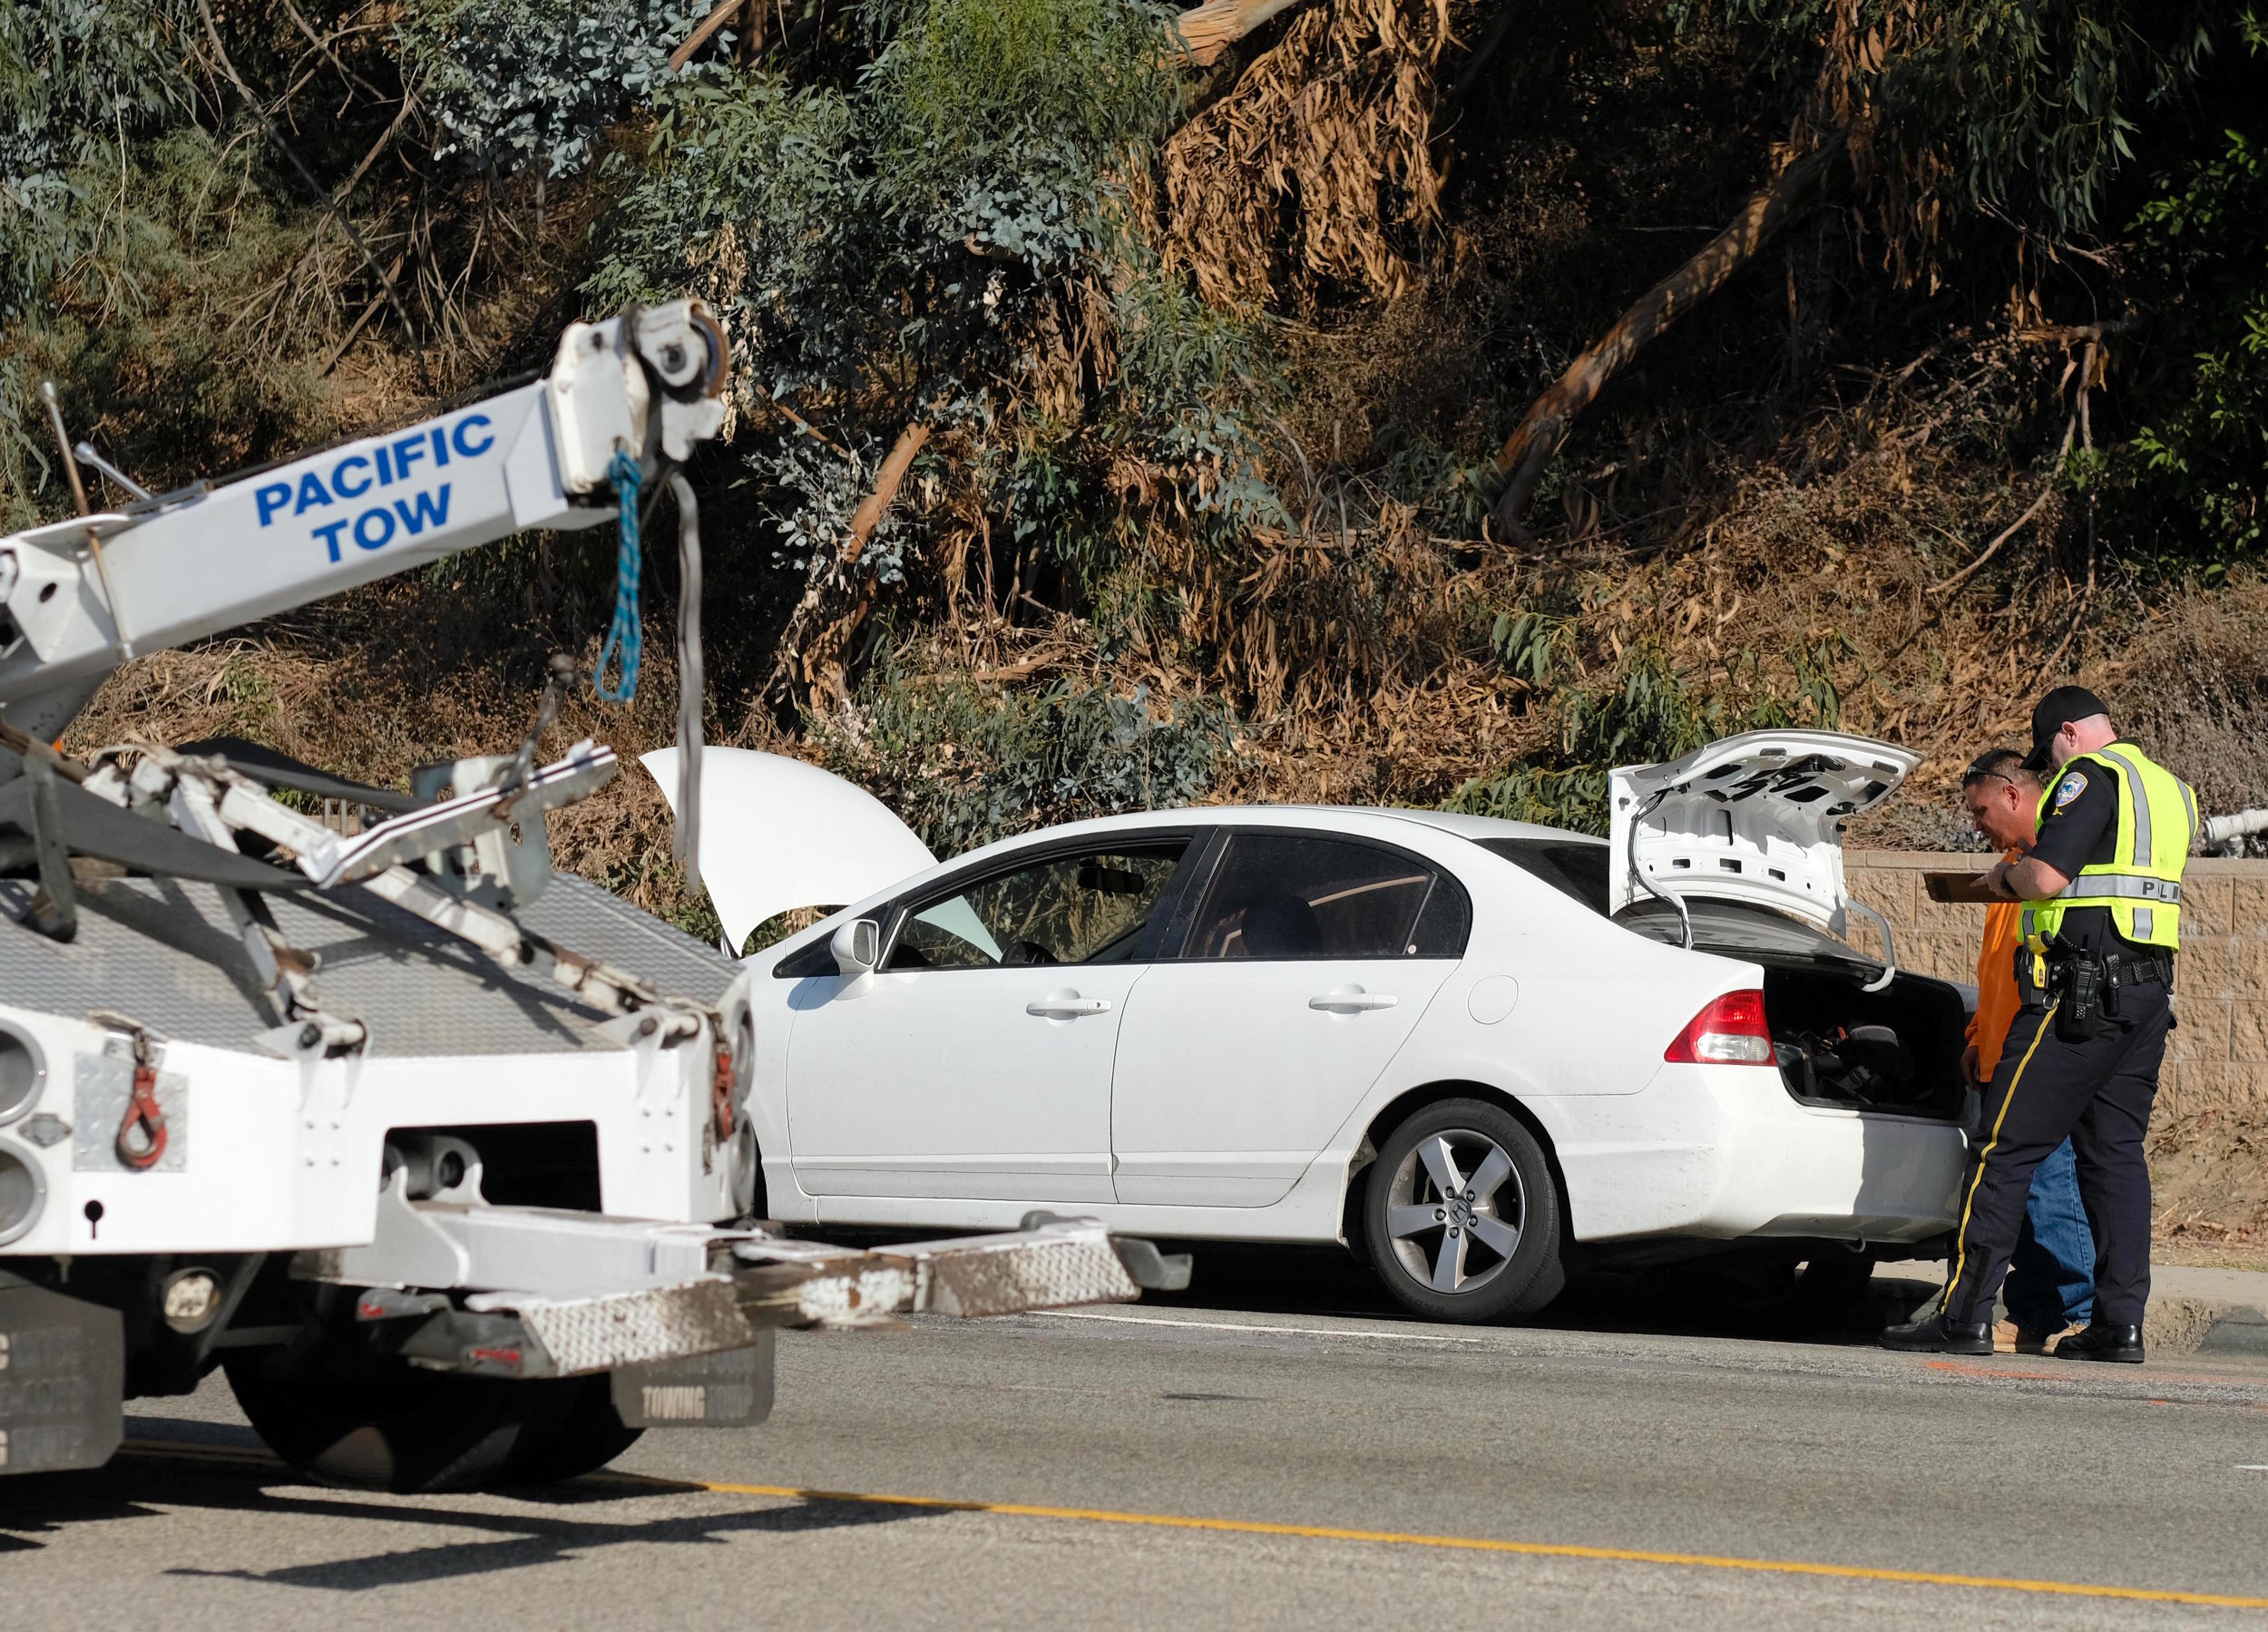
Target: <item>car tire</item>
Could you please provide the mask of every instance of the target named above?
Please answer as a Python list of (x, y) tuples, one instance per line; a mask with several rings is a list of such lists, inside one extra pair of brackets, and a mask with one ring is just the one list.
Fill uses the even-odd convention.
[[(233, 1393), (255, 1431), (283, 1461), (321, 1483), (415, 1494), (484, 1489), (568, 1475), (557, 1471), (532, 1472), (574, 1419), (593, 1379), (517, 1381), (436, 1373), (395, 1360), (303, 1368), (279, 1376), (255, 1357), (231, 1358), (225, 1368)], [(552, 1466), (567, 1467), (577, 1459), (562, 1457)]]
[(1565, 1287), (1559, 1194), (1543, 1148), (1522, 1122), (1500, 1105), (1474, 1098), (1436, 1101), (1413, 1113), (1387, 1138), (1370, 1170), (1364, 1211), (1364, 1234), (1370, 1261), (1394, 1298), (1413, 1312), (1433, 1320), (1470, 1323), (1536, 1314)]

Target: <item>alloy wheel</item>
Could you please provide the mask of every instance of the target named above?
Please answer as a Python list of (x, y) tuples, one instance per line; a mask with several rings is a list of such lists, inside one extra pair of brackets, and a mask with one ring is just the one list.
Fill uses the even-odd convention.
[(1438, 1294), (1471, 1294), (1486, 1285), (1503, 1273), (1517, 1249), (1527, 1216), (1526, 1193), (1512, 1158), (1493, 1138), (1471, 1129), (1454, 1128), (1426, 1135), (1403, 1160), (1393, 1175), (1386, 1198), (1386, 1229), (1401, 1267), (1414, 1281)]

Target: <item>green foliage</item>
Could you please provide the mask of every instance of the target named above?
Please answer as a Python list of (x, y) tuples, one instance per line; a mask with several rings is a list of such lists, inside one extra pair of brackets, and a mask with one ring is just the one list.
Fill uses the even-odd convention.
[(128, 145), (187, 116), (191, 92), (181, 48), (194, 12), (183, 0), (41, 0), (0, 5), (0, 324), (24, 314), (54, 279), (69, 270), (101, 239), (120, 230), (131, 207), (125, 185)]
[[(877, 54), (845, 84), (795, 85), (770, 69), (656, 88), (649, 152), (619, 167), (622, 192), (585, 290), (597, 305), (696, 286), (723, 319), (735, 346), (735, 406), (766, 428), (741, 440), (742, 458), (779, 535), (778, 559), (799, 567), (835, 549), (909, 416), (963, 435), (950, 459), (937, 439), (924, 471), (963, 482), (1019, 546), (1031, 539), (1076, 581), (1100, 581), (1124, 530), (1105, 480), (1114, 452), (1129, 447), (1178, 480), (1178, 499), (1206, 525), (1281, 518), (1238, 408), (1256, 374), (1257, 332), (1243, 318), (1212, 312), (1154, 273), (1123, 210), (1125, 177), (1150, 163), (1176, 103), (1164, 9), (1150, 0), (912, 0), (868, 5), (859, 15)], [(859, 574), (896, 581), (916, 527), (898, 506), (857, 560)], [(824, 439), (767, 413), (776, 401), (825, 425)]]
[(2117, 474), (2175, 507), (2216, 565), (2258, 548), (2268, 527), (2268, 159), (2256, 139), (2232, 128), (2218, 152), (2165, 177), (2135, 223), (2137, 261), (2165, 298), (2157, 318), (2174, 346), (2185, 347), (2188, 365), (2161, 391), (2162, 411), (2137, 433)]
[(667, 57), (709, 8), (682, 0), (419, 0), (406, 8), (396, 30), (406, 66), (422, 82), (422, 101), (450, 135), (435, 156), (458, 155), (474, 170), (512, 173), (537, 165), (546, 177), (576, 174), (590, 165), (604, 130), (671, 76)]
[(752, 405), (755, 393), (784, 396), (852, 384), (855, 365), (886, 318), (867, 304), (876, 275), (871, 227), (855, 207), (860, 181), (855, 108), (848, 98), (828, 88), (797, 88), (776, 74), (752, 73), (728, 84), (708, 81), (674, 83), (656, 101), (654, 131), (646, 163), (621, 166), (628, 183), (611, 214), (585, 293), (599, 309), (700, 288), (734, 339), (741, 405)]
[[(1514, 767), (1497, 777), (1469, 782), (1449, 801), (1448, 808), (1603, 834), (1607, 831), (1607, 772), (1615, 766), (1672, 760), (1724, 734), (1722, 703), (1702, 700), (1658, 647), (1644, 644), (1632, 648), (1601, 681), (1572, 688), (1559, 701), (1561, 742), (1548, 764)], [(1532, 640), (1520, 651), (1533, 653)]]
[[(1556, 700), (1560, 742), (1541, 761), (1515, 766), (1494, 777), (1469, 780), (1445, 805), (1451, 809), (1604, 835), (1608, 831), (1608, 772), (1616, 767), (1671, 761), (1730, 734), (1796, 726), (1832, 730), (1840, 725), (1840, 700), (1826, 667), (1834, 650), (1827, 644), (1789, 655), (1796, 700), (1793, 709), (1774, 697), (1754, 654), (1744, 654), (1722, 685), (1706, 693), (1657, 645), (1643, 641), (1630, 649), (1598, 679), (1569, 687)], [(1544, 669), (1572, 659), (1572, 641), (1553, 630), (1553, 621), (1526, 612), (1498, 622), (1497, 651), (1526, 661), (1532, 675), (1540, 644), (1552, 650)], [(1749, 698), (1745, 707), (1728, 707), (1728, 698)]]
[(1188, 474), (1188, 487), (1198, 513), (1229, 526), (1288, 524), (1281, 500), (1262, 472), (1259, 447), (1246, 421), (1249, 409), (1264, 409), (1282, 387), (1270, 365), (1256, 315), (1209, 306), (1178, 279), (1158, 276), (1153, 269), (1123, 280), (1114, 301), (1120, 368), (1113, 435), (1160, 463)]
[(1498, 614), (1492, 624), (1489, 643), (1491, 653), (1509, 672), (1540, 689), (1550, 685), (1563, 666), (1572, 660), (1577, 630), (1573, 616), (1558, 616), (1532, 611)]
[[(1792, 69), (1811, 68), (1819, 81), (1822, 122), (1855, 117), (1880, 122), (1864, 134), (1873, 151), (1875, 186), (1897, 200), (1907, 226), (1932, 237), (1939, 211), (1985, 210), (2064, 241), (2101, 230), (2115, 177), (2132, 160), (2142, 121), (2175, 103), (2198, 77), (2233, 20), (2224, 0), (1729, 0), (1731, 15), (1762, 26), (1780, 61)], [(1690, 3), (1679, 9), (1688, 26), (1715, 8)]]
[(1172, 12), (1150, 0), (928, 0), (910, 11), (860, 85), (873, 149), (872, 201), (899, 220), (910, 237), (952, 245), (982, 245), (1041, 269), (1065, 268), (1108, 246), (1114, 233), (1107, 210), (1121, 191), (1114, 173), (1163, 132), (1176, 96), (1168, 58), (1159, 47)]
[(280, 453), (321, 430), (312, 365), (293, 355), (292, 343), (311, 337), (304, 303), (291, 301), (282, 276), (306, 248), (311, 221), (279, 203), (261, 186), (254, 144), (227, 142), (186, 123), (130, 146), (91, 166), (111, 204), (66, 263), (47, 276), (41, 309), (0, 330), (0, 526), (60, 513), (70, 499), (53, 464), (54, 447), (36, 391), (43, 377), (58, 382), (69, 422), (147, 483), (167, 486)]
[(1236, 723), (1227, 710), (1207, 699), (1183, 699), (1164, 720), (1152, 718), (1145, 690), (1128, 697), (1069, 681), (1024, 691), (997, 691), (970, 682), (908, 683), (885, 668), (864, 687), (847, 720), (810, 722), (828, 767), (874, 790), (942, 857), (1032, 827), (1119, 812), (1185, 806), (1204, 796), (1233, 743)]

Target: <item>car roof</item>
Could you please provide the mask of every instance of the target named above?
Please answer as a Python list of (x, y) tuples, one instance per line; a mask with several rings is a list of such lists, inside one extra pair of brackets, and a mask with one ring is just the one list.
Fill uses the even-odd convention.
[(1497, 837), (1602, 845), (1605, 841), (1569, 830), (1465, 813), (1400, 807), (1328, 805), (1250, 804), (1167, 807), (1094, 818), (1038, 829), (994, 843), (1001, 847), (1182, 824), (1193, 826), (1297, 824), (1301, 818), (1374, 817), (1423, 826), (1476, 841)]

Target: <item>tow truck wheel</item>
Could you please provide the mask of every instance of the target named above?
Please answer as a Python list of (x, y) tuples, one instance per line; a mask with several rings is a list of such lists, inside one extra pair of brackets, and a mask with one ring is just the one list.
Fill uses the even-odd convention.
[(601, 1465), (637, 1437), (614, 1417), (606, 1377), (532, 1382), (475, 1378), (423, 1371), (394, 1359), (278, 1376), (255, 1357), (232, 1358), (227, 1367), (231, 1388), (254, 1429), (281, 1459), (323, 1483), (408, 1493), (472, 1490), (567, 1478)]
[(547, 1439), (530, 1446), (515, 1464), (515, 1482), (545, 1483), (569, 1480), (600, 1469), (621, 1454), (640, 1437), (642, 1430), (625, 1426), (614, 1406), (610, 1378), (603, 1375), (573, 1380), (564, 1386), (580, 1386), (574, 1403)]
[(1407, 1118), (1385, 1141), (1370, 1170), (1363, 1219), (1369, 1257), (1393, 1297), (1413, 1311), (1433, 1320), (1471, 1322), (1536, 1314), (1555, 1298), (1565, 1284), (1557, 1187), (1544, 1151), (1530, 1130), (1501, 1106), (1481, 1099), (1457, 1098), (1425, 1106)]

